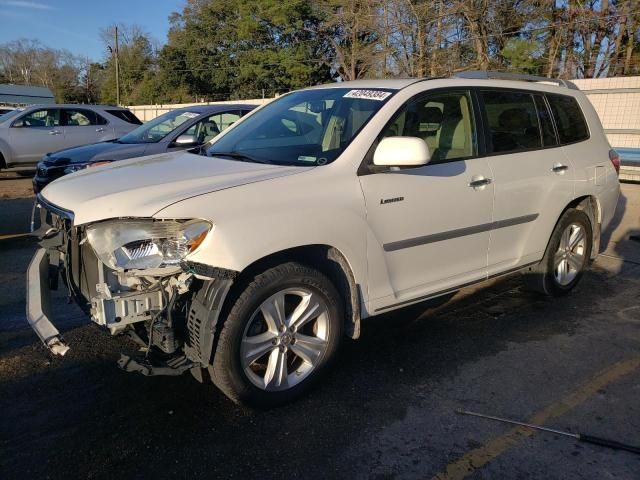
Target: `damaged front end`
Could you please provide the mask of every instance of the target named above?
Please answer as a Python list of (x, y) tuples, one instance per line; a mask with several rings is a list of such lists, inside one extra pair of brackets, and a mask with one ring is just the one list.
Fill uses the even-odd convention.
[(201, 369), (210, 363), (216, 325), (222, 304), (237, 272), (189, 262), (185, 257), (199, 247), (214, 227), (204, 220), (117, 219), (80, 226), (73, 225), (73, 213), (50, 204), (42, 197), (38, 197), (41, 225), (37, 232), (41, 246), (29, 266), (27, 282), (27, 317), (30, 324), (48, 349), (54, 354), (63, 355), (70, 349), (51, 321), (49, 292), (58, 288), (59, 278), (63, 280), (71, 298), (90, 316), (92, 321), (109, 330), (112, 335), (126, 334), (140, 345), (139, 353), (132, 355), (121, 355), (120, 368), (149, 375), (177, 375), (189, 370), (201, 381)]

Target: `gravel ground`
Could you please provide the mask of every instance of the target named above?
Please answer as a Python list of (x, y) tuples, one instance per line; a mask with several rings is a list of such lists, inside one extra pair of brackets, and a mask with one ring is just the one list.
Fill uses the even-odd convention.
[[(28, 198), (34, 195), (30, 179), (33, 175), (33, 172), (26, 171), (21, 177), (19, 174), (12, 172), (0, 172), (0, 199), (7, 199)], [(4, 210), (5, 205), (3, 205)]]
[(640, 244), (629, 240), (630, 235), (640, 233), (640, 185), (624, 185), (618, 216), (606, 237), (607, 247), (572, 295), (561, 299), (547, 299), (523, 291), (517, 275), (464, 290), (437, 311), (418, 306), (364, 321), (362, 338), (358, 342), (345, 341), (333, 372), (319, 389), (290, 406), (266, 412), (247, 411), (232, 404), (210, 384), (199, 384), (189, 376), (150, 378), (122, 372), (114, 366), (120, 351), (133, 349), (123, 338), (113, 338), (88, 322), (60, 293), (54, 297), (55, 320), (72, 349), (64, 359), (50, 357), (27, 326), (24, 316), (24, 272), (36, 245), (27, 237), (6, 236), (25, 232), (31, 205), (28, 179), (0, 177), (0, 257), (4, 262), (0, 280), (0, 478), (303, 478), (517, 478), (564, 479), (639, 478), (640, 456), (579, 443), (553, 434), (541, 434), (455, 413), (458, 407), (523, 420), (532, 419), (548, 426), (608, 437), (640, 445)]

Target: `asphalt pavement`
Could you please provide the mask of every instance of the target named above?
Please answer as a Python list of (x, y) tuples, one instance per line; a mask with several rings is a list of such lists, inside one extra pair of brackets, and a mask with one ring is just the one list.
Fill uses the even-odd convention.
[(150, 378), (117, 370), (119, 352), (133, 348), (125, 339), (112, 337), (89, 322), (60, 292), (54, 299), (55, 320), (72, 350), (63, 358), (51, 358), (28, 327), (24, 315), (25, 271), (36, 244), (25, 234), (33, 198), (28, 195), (28, 179), (0, 177), (0, 376), (0, 479), (53, 478), (218, 478), (267, 479), (271, 478), (560, 479), (640, 479), (640, 455), (580, 443), (568, 438), (456, 414), (456, 409), (467, 409), (640, 445), (640, 244), (629, 237), (640, 234), (640, 185), (625, 184), (614, 225), (605, 235), (606, 248), (576, 290), (564, 299), (549, 299), (523, 291), (517, 274), (462, 291), (442, 308), (414, 307), (363, 321), (361, 340), (344, 342), (336, 366), (323, 384), (306, 397), (289, 406), (261, 413), (236, 407), (209, 383), (200, 385), (191, 376)]

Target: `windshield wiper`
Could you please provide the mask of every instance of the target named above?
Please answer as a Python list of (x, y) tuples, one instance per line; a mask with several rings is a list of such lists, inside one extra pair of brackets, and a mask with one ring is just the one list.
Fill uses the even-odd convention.
[(218, 156), (229, 157), (235, 160), (254, 163), (258, 163), (269, 164), (273, 162), (265, 160), (259, 159), (234, 151), (230, 152), (207, 152), (207, 156)]

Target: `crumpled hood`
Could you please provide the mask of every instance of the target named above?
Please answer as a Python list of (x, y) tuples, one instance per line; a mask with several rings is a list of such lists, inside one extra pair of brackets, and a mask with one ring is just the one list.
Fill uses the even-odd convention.
[(171, 204), (191, 197), (224, 189), (307, 171), (311, 167), (290, 167), (237, 161), (224, 158), (209, 157), (183, 152), (176, 152), (131, 159), (103, 166), (86, 169), (63, 177), (51, 183), (40, 193), (46, 201), (74, 213), (76, 225), (117, 217), (149, 217)]
[(86, 163), (92, 161), (125, 159), (143, 155), (148, 144), (122, 144), (110, 141), (70, 148), (55, 152), (47, 155), (47, 163), (54, 165), (64, 165), (78, 163)]

